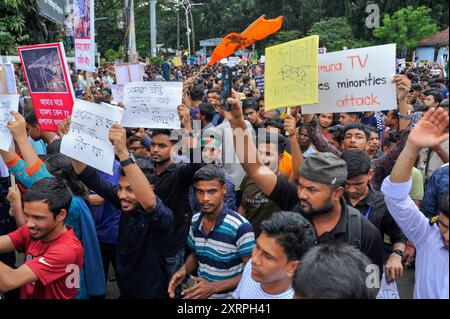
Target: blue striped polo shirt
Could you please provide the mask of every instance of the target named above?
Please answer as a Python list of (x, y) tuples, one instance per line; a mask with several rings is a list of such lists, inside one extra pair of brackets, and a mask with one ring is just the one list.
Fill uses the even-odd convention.
[[(188, 238), (188, 245), (191, 250), (195, 251), (199, 265), (198, 270), (198, 276), (205, 279), (210, 282), (222, 281), (233, 277), (242, 273), (245, 266), (241, 257), (251, 256), (255, 243), (254, 233), (251, 224), (243, 217), (237, 213), (231, 210), (223, 209), (218, 217), (214, 226), (207, 236), (203, 230), (203, 218), (205, 214), (200, 212), (193, 215)], [(232, 291), (224, 294), (215, 294), (210, 298), (228, 298), (232, 296)]]

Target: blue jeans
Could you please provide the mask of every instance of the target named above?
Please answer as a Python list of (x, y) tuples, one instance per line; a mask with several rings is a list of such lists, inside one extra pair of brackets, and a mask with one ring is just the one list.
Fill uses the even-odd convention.
[(184, 257), (185, 253), (184, 249), (180, 249), (175, 255), (168, 257), (166, 257), (166, 270), (168, 275), (169, 281), (175, 273), (179, 270), (184, 263)]
[[(184, 258), (185, 252), (184, 248), (180, 250), (174, 255), (169, 257), (166, 257), (166, 271), (168, 275), (168, 277), (169, 283), (174, 274), (181, 268), (184, 263)], [(181, 296), (181, 283), (175, 290), (175, 298), (180, 300)]]

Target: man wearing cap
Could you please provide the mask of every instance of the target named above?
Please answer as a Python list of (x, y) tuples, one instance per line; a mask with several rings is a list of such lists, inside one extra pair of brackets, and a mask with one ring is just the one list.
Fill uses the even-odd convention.
[(298, 211), (313, 224), (317, 237), (317, 243), (324, 243), (340, 241), (347, 242), (358, 248), (370, 258), (377, 265), (382, 273), (383, 255), (382, 239), (379, 232), (372, 224), (360, 216), (361, 214), (353, 208), (347, 205), (343, 197), (345, 184), (347, 177), (347, 169), (346, 162), (335, 155), (330, 153), (315, 153), (306, 158), (300, 170), (300, 177), (297, 185), (279, 177), (268, 168), (261, 163), (255, 146), (244, 121), (239, 99), (236, 95), (235, 98), (227, 100), (231, 106), (230, 126), (234, 129), (239, 128), (244, 131), (243, 143), (235, 143), (235, 149), (242, 166), (251, 179), (256, 183), (265, 194), (283, 210), (290, 211)]

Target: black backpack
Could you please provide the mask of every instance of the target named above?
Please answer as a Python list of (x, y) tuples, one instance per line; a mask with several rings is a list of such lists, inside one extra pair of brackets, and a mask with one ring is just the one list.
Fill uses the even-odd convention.
[[(347, 205), (348, 214), (347, 217), (347, 243), (360, 251), (361, 245), (361, 239), (362, 217), (360, 212), (356, 209)], [(300, 207), (298, 203), (294, 208), (293, 211), (301, 214)]]
[(347, 207), (348, 211), (347, 220), (347, 243), (359, 250), (361, 249), (361, 231), (362, 217), (360, 212), (356, 209), (352, 207), (348, 206)]

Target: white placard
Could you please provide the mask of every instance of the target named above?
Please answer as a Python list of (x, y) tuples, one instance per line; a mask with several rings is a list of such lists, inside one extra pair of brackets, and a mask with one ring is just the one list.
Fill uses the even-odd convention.
[(143, 74), (141, 66), (137, 63), (130, 63), (128, 64), (121, 64), (115, 65), (115, 67), (116, 83), (119, 85), (123, 85), (130, 82), (139, 82), (143, 80)]
[(94, 72), (95, 68), (95, 43), (94, 36), (95, 32), (94, 23), (95, 19), (94, 8), (94, 0), (78, 0), (73, 2), (74, 14), (74, 29), (75, 51), (75, 62), (77, 70), (83, 70), (91, 72)]
[[(0, 64), (0, 71), (4, 72), (5, 80), (6, 83), (2, 83), (3, 79), (0, 75), (0, 94), (16, 94), (17, 92), (16, 82), (14, 70), (14, 66), (11, 64)], [(3, 92), (3, 88), (4, 84), (6, 88), (6, 92)], [(0, 73), (1, 76), (1, 72)]]
[(4, 177), (9, 177), (9, 171), (4, 162), (1, 156), (0, 159), (0, 177), (6, 178)]
[(229, 57), (227, 62), (227, 66), (232, 67), (233, 67), (239, 64), (241, 60), (239, 57)]
[(109, 140), (109, 128), (116, 122), (120, 123), (124, 113), (122, 108), (106, 104), (97, 104), (82, 100), (76, 99), (73, 109), (69, 133), (63, 137), (61, 145), (61, 153), (111, 175), (113, 174), (114, 151), (113, 146)]
[(0, 149), (5, 150), (3, 151), (8, 151), (12, 141), (12, 136), (7, 126), (8, 121), (14, 120), (14, 116), (11, 113), (11, 111), (18, 111), (19, 101), (19, 94), (12, 94), (10, 95), (0, 95)]
[(179, 129), (181, 125), (178, 115), (177, 108), (182, 102), (182, 98), (183, 82), (154, 82), (136, 82), (125, 84), (124, 88), (123, 97), (125, 108), (125, 114), (122, 122), (122, 126), (127, 127), (154, 128), (175, 129)]
[(123, 102), (123, 93), (124, 85), (114, 84), (111, 87), (111, 93), (113, 98), (111, 102), (111, 104), (116, 105), (118, 105), (118, 103)]
[(396, 44), (392, 44), (348, 50), (319, 55), (319, 104), (302, 105), (302, 114), (323, 113), (357, 112), (391, 110), (397, 108), (396, 87), (392, 81), (396, 71)]

